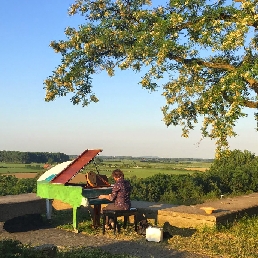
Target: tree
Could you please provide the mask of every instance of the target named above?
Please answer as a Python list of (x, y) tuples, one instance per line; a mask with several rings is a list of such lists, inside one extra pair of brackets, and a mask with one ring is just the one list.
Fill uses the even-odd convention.
[[(210, 181), (220, 189), (222, 194), (243, 193), (247, 193), (248, 191), (252, 191), (257, 192), (258, 188), (258, 157), (255, 156), (255, 154), (248, 151), (232, 150), (234, 151), (226, 151), (222, 152), (219, 159), (215, 159), (209, 170), (205, 174), (206, 182)], [(212, 186), (210, 183), (208, 190), (211, 185)]]
[(170, 0), (166, 5), (153, 7), (150, 0), (76, 0), (69, 10), (69, 15), (80, 14), (85, 17), (85, 24), (80, 25), (78, 29), (69, 27), (64, 30), (68, 40), (52, 41), (50, 45), (56, 52), (62, 55), (61, 63), (52, 74), (44, 81), (46, 92), (45, 101), (52, 101), (58, 96), (64, 96), (72, 91), (71, 103), (86, 106), (91, 102), (99, 102), (92, 89), (92, 75), (104, 70), (112, 77), (118, 69), (131, 69), (137, 72), (144, 72), (140, 82), (143, 88), (154, 91), (159, 87), (160, 78), (168, 81), (162, 85), (166, 104), (162, 109), (164, 116), (164, 121), (167, 126), (173, 125), (182, 127), (182, 136), (188, 137), (190, 130), (194, 129), (199, 118), (203, 119), (201, 130), (202, 136), (216, 139), (218, 153), (228, 148), (228, 137), (236, 136), (234, 129), (235, 123), (239, 118), (247, 116), (245, 107), (257, 109), (258, 77), (258, 60), (257, 56), (258, 28), (258, 13), (257, 0), (214, 1), (196, 0), (181, 1), (177, 0)]

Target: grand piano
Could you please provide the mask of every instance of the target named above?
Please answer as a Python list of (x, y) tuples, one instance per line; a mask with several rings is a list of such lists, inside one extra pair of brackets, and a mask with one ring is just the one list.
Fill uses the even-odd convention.
[(59, 200), (72, 206), (73, 210), (73, 227), (75, 232), (78, 232), (78, 228), (77, 211), (78, 207), (82, 206), (86, 207), (90, 205), (94, 206), (93, 226), (98, 227), (100, 223), (100, 214), (101, 204), (109, 203), (110, 201), (106, 199), (99, 199), (98, 196), (112, 193), (112, 187), (108, 182), (107, 177), (91, 171), (85, 174), (85, 184), (79, 184), (71, 183), (70, 181), (91, 162), (95, 160), (93, 159), (103, 150), (99, 149), (87, 149), (74, 160), (61, 163), (45, 172), (37, 181), (37, 195), (42, 198), (46, 198), (47, 218), (51, 219), (52, 207), (52, 200)]

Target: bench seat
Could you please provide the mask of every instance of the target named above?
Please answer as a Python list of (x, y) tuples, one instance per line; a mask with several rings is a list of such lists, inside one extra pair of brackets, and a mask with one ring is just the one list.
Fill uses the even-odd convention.
[(137, 231), (137, 217), (138, 211), (136, 208), (132, 208), (129, 210), (105, 210), (105, 208), (102, 212), (102, 216), (103, 222), (102, 228), (103, 234), (105, 234), (105, 230), (106, 216), (109, 216), (113, 218), (114, 220), (114, 234), (116, 233), (117, 227), (117, 217), (121, 217), (122, 216), (124, 217), (124, 221), (123, 228), (126, 228), (129, 216), (134, 216), (134, 221), (135, 231)]

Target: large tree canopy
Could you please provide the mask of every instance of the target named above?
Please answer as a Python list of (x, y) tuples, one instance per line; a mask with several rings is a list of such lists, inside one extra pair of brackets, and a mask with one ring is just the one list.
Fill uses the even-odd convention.
[[(71, 101), (75, 104), (80, 103), (84, 106), (99, 101), (92, 90), (92, 75), (104, 70), (111, 76), (119, 69), (131, 69), (137, 72), (146, 72), (140, 79), (141, 86), (152, 91), (162, 86), (166, 104), (163, 108), (164, 121), (167, 126), (174, 125), (182, 125), (182, 136), (188, 137), (189, 132), (197, 123), (199, 117), (203, 119), (201, 131), (203, 136), (215, 139), (219, 151), (228, 147), (227, 138), (236, 135), (234, 128), (236, 120), (247, 115), (243, 112), (245, 107), (257, 109), (258, 105), (257, 99), (258, 87), (258, 60), (257, 56), (258, 38), (258, 13), (257, 0), (239, 0), (235, 1), (213, 0), (170, 0), (168, 4), (156, 7), (152, 7), (151, 0), (78, 0), (69, 9), (69, 15), (80, 14), (85, 18), (85, 24), (80, 25), (77, 29), (69, 27), (64, 30), (68, 40), (53, 41), (50, 45), (54, 50), (62, 55), (61, 63), (49, 78), (45, 79), (46, 101), (54, 100), (58, 96), (63, 96), (72, 91)], [(158, 85), (161, 80), (163, 85)]]

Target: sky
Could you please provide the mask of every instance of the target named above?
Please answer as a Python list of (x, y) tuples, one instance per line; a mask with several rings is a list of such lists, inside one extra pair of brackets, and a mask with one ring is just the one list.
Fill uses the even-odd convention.
[[(72, 4), (73, 0), (2, 0), (0, 8), (1, 53), (0, 68), (0, 150), (15, 151), (44, 152), (60, 152), (70, 155), (78, 155), (86, 149), (103, 149), (101, 155), (110, 156), (156, 156), (166, 158), (214, 158), (215, 152), (215, 144), (213, 140), (207, 139), (200, 141), (201, 135), (198, 127), (190, 133), (189, 138), (181, 138), (181, 127), (167, 127), (162, 120), (161, 106), (165, 105), (165, 100), (161, 95), (161, 91), (151, 93), (139, 86), (140, 76), (130, 71), (124, 71), (116, 73), (115, 77), (110, 78), (103, 72), (94, 76), (93, 89), (100, 101), (85, 107), (78, 105), (74, 106), (70, 101), (71, 96), (59, 98), (52, 102), (44, 102), (45, 93), (43, 82), (60, 63), (61, 57), (49, 47), (51, 41), (65, 39), (64, 29), (68, 26), (76, 27), (82, 22), (82, 18), (78, 16), (68, 17), (67, 8)], [(249, 117), (241, 120), (237, 125), (236, 130), (238, 136), (230, 141), (231, 149), (248, 150), (258, 155), (258, 147), (255, 129), (256, 125), (251, 112)]]

